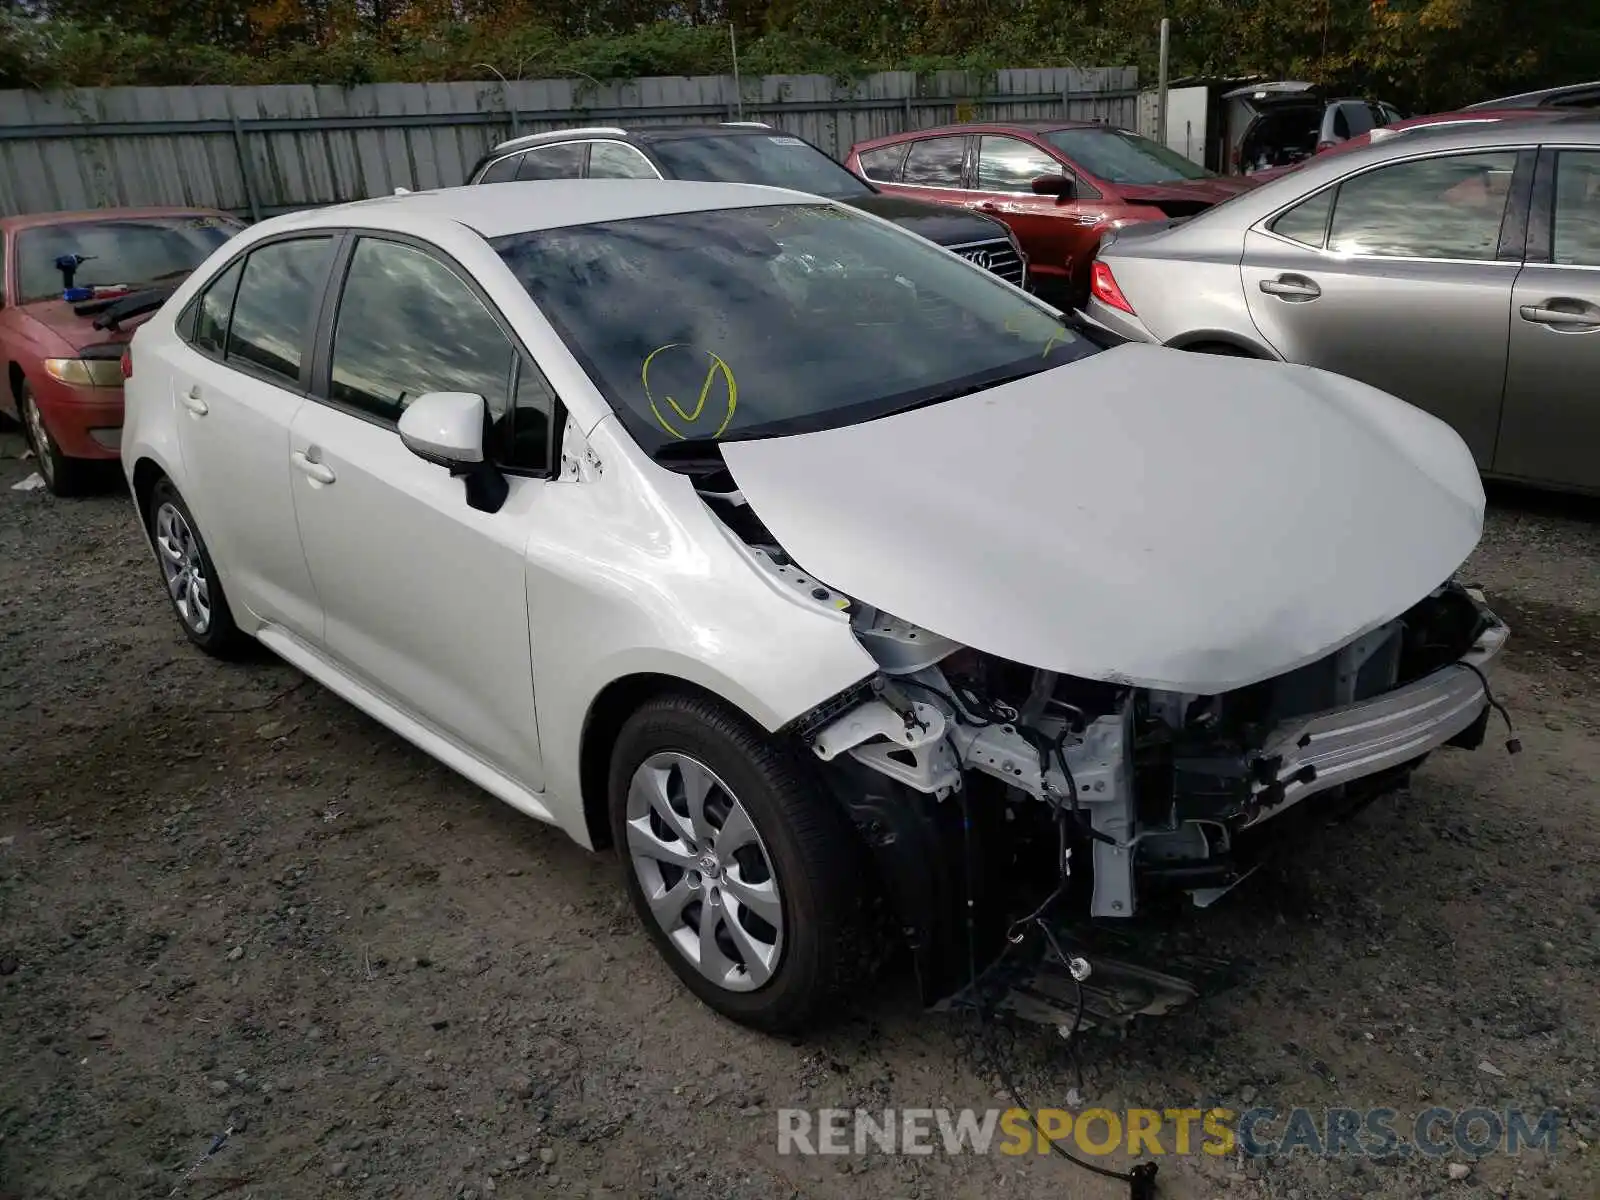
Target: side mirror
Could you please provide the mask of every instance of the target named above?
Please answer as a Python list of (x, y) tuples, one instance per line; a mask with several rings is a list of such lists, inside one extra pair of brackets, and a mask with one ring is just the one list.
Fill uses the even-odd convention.
[(491, 514), (500, 510), (509, 494), (509, 482), (496, 466), (485, 458), (484, 445), (487, 409), (482, 395), (460, 392), (438, 392), (421, 395), (404, 409), (397, 425), (403, 446), (424, 460), (447, 468), (452, 476), (464, 478), (468, 507)]
[(1040, 195), (1054, 195), (1059, 203), (1065, 202), (1073, 198), (1076, 190), (1074, 179), (1063, 174), (1042, 176), (1034, 179), (1031, 184), (1032, 193)]
[(411, 452), (428, 461), (453, 469), (474, 466), (483, 462), (483, 441), (485, 406), (484, 398), (473, 393), (437, 392), (422, 395), (408, 405), (401, 414), (398, 429), (402, 442)]

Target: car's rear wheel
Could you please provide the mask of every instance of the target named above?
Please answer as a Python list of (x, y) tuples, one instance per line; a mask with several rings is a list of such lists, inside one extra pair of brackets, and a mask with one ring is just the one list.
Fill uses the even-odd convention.
[(30, 385), (24, 380), (18, 389), (18, 406), (25, 438), (37, 461), (40, 475), (51, 493), (60, 496), (80, 495), (90, 484), (93, 464), (65, 456), (52, 437)]
[(169, 479), (162, 478), (153, 487), (147, 513), (148, 526), (163, 581), (175, 614), (189, 640), (206, 652), (220, 658), (233, 658), (248, 646), (248, 638), (237, 628), (215, 567), (190, 510)]
[(794, 1031), (808, 1025), (851, 976), (858, 955), (860, 843), (852, 826), (824, 793), (807, 764), (736, 713), (710, 700), (676, 694), (648, 702), (625, 723), (614, 747), (609, 782), (611, 825), (631, 901), (657, 947), (683, 982), (706, 1004), (735, 1021), (768, 1031)]

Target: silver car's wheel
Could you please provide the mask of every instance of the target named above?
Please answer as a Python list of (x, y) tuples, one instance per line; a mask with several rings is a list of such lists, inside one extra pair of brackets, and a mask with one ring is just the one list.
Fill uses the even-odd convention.
[(184, 515), (171, 501), (160, 504), (155, 517), (155, 538), (161, 567), (175, 610), (188, 629), (197, 635), (204, 635), (212, 624), (212, 606), (210, 585), (198, 542)]
[(719, 988), (737, 992), (752, 991), (766, 984), (777, 970), (784, 947), (784, 921), (779, 885), (771, 858), (742, 802), (709, 768), (695, 759), (677, 752), (659, 752), (644, 760), (632, 777), (626, 805), (627, 848), (631, 863), (650, 911), (672, 945), (699, 974)]

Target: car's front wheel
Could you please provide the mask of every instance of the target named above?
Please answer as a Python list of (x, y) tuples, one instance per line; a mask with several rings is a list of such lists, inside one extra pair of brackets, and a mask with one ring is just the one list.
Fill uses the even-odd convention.
[(214, 563), (189, 508), (169, 479), (161, 478), (152, 489), (147, 512), (148, 527), (163, 581), (174, 611), (188, 639), (206, 652), (220, 658), (234, 657), (249, 644), (246, 636), (237, 628)]
[(51, 494), (61, 496), (80, 495), (90, 484), (93, 464), (64, 455), (51, 435), (31, 386), (24, 380), (18, 390), (18, 407), (25, 438), (37, 461), (40, 474)]
[(649, 701), (626, 722), (614, 747), (609, 783), (611, 827), (632, 902), (658, 948), (684, 983), (709, 1006), (735, 1021), (768, 1031), (791, 1032), (807, 1026), (854, 972), (858, 951), (860, 843), (852, 826), (821, 788), (806, 763), (726, 706), (698, 697), (676, 695)]

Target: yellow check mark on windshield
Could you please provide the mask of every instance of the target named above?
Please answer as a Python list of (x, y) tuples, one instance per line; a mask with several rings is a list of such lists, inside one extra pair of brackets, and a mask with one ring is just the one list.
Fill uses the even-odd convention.
[[(664, 394), (660, 399), (683, 424), (691, 425), (699, 421), (705, 412), (709, 396), (720, 377), (725, 387), (727, 400), (725, 413), (715, 431), (705, 436), (716, 438), (721, 436), (731, 422), (737, 403), (737, 384), (732, 370), (720, 356), (710, 351), (699, 351), (706, 355), (710, 362), (696, 402), (691, 410), (686, 411), (672, 395)], [(680, 348), (691, 351), (696, 349), (687, 343), (669, 343), (654, 350), (644, 360), (641, 367), (641, 380), (650, 409), (660, 425), (671, 435), (681, 440), (690, 436), (683, 432), (664, 414), (651, 390), (649, 376), (652, 362), (665, 351)]]

